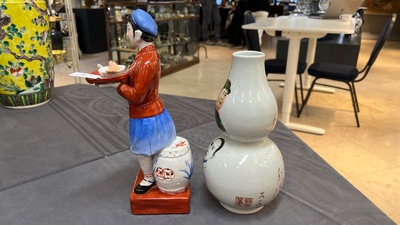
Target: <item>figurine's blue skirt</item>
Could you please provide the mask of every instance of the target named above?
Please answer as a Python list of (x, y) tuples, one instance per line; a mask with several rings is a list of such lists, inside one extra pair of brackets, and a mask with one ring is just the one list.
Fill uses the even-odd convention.
[(130, 149), (134, 154), (138, 154), (150, 156), (155, 154), (166, 147), (170, 145), (176, 137), (176, 132), (174, 123), (170, 115), (165, 108), (162, 113), (153, 117), (141, 118), (130, 118)]

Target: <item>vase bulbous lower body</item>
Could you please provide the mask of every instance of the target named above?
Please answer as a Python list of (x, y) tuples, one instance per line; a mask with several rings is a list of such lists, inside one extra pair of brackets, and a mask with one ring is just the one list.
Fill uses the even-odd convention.
[(235, 213), (248, 214), (257, 212), (266, 204), (276, 197), (280, 190), (284, 179), (284, 165), (281, 153), (278, 148), (268, 137), (269, 133), (274, 129), (277, 119), (277, 108), (276, 101), (268, 85), (265, 73), (264, 63), (265, 57), (264, 53), (256, 51), (241, 51), (233, 53), (231, 70), (228, 78), (216, 102), (215, 116), (218, 127), (222, 131), (222, 135), (213, 140), (208, 149), (203, 161), (203, 170), (207, 187), (226, 209)]
[(46, 103), (50, 101), (54, 84), (54, 69), (51, 46), (50, 24), (47, 9), (46, 1), (42, 0), (33, 1), (11, 0), (4, 0), (0, 12), (1, 16), (0, 49), (0, 102), (4, 107), (17, 109), (35, 107)]
[(231, 140), (222, 134), (212, 142), (203, 161), (203, 168), (206, 185), (209, 190), (213, 195), (219, 201), (223, 207), (232, 212), (240, 214), (249, 214), (257, 212), (263, 208), (263, 206), (275, 198), (281, 189), (284, 178), (284, 165), (281, 153), (274, 143), (267, 138), (257, 143), (245, 144)]

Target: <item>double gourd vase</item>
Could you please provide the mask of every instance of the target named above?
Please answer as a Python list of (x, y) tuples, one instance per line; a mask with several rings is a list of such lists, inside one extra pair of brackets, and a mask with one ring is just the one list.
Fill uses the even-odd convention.
[(214, 139), (209, 146), (203, 161), (203, 169), (206, 185), (210, 192), (220, 203), (223, 207), (232, 212), (240, 214), (247, 214), (256, 213), (277, 196), (282, 187), (285, 172), (283, 159), (279, 148), (267, 137), (274, 128), (277, 120), (277, 106), (275, 98), (271, 91), (266, 78), (264, 64), (265, 54), (257, 51), (238, 51), (233, 54), (231, 70), (228, 78), (216, 102), (215, 116), (217, 124), (222, 134)]
[(44, 104), (50, 100), (52, 91), (54, 84), (54, 69), (52, 57), (50, 28), (48, 11), (45, 0), (2, 0), (0, 4), (0, 86), (0, 102), (3, 106), (11, 108), (22, 108), (38, 106)]

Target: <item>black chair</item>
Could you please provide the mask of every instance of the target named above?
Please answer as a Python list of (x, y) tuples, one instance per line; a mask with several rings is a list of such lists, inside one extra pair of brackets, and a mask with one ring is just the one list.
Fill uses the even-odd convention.
[[(354, 83), (359, 82), (365, 79), (369, 72), (385, 42), (390, 35), (392, 29), (396, 19), (397, 15), (393, 14), (388, 20), (381, 32), (381, 33), (373, 49), (369, 59), (365, 67), (360, 71), (354, 66), (330, 63), (318, 62), (320, 63), (314, 63), (310, 66), (308, 70), (308, 74), (316, 78), (313, 81), (303, 102), (302, 106), (300, 110), (300, 115), (303, 110), (309, 99), (315, 85), (316, 84), (320, 85), (349, 91), (351, 96), (357, 127), (360, 127), (358, 112), (360, 111), (358, 102)], [(318, 79), (324, 79), (338, 82), (347, 84), (348, 88), (327, 84), (317, 83)]]
[[(266, 59), (265, 62), (265, 67), (266, 77), (269, 74), (286, 74), (286, 60), (278, 59)], [(244, 30), (245, 41), (247, 46), (248, 50), (261, 51), (261, 48), (259, 42), (258, 30)], [(307, 64), (299, 61), (297, 69), (297, 73), (299, 76), (301, 98), (302, 102), (304, 98), (303, 94), (302, 79), (302, 75), (305, 71)], [(255, 20), (250, 10), (244, 13), (244, 24), (254, 23)], [(300, 117), (300, 111), (297, 89), (295, 85), (295, 94), (296, 104), (297, 116)], [(284, 81), (284, 79), (268, 79), (268, 81)]]

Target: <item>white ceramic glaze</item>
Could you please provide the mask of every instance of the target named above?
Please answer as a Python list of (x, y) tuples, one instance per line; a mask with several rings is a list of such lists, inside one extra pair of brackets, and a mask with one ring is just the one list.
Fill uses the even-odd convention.
[(222, 135), (215, 139), (210, 145), (204, 158), (203, 165), (204, 174), (206, 185), (215, 198), (219, 200), (222, 206), (235, 213), (244, 214), (254, 213), (262, 209), (263, 206), (275, 198), (281, 189), (284, 178), (284, 165), (281, 153), (274, 143), (270, 139), (266, 138), (259, 142), (255, 143), (242, 143), (231, 140)]
[(208, 149), (203, 161), (203, 169), (206, 186), (223, 207), (232, 212), (242, 214), (254, 213), (262, 209), (264, 205), (275, 198), (281, 189), (284, 178), (284, 164), (282, 156), (278, 148), (268, 137), (269, 133), (275, 128), (277, 111), (276, 101), (267, 83), (264, 66), (265, 54), (255, 51), (240, 51), (233, 53), (232, 67), (228, 78), (216, 102), (216, 121), (223, 134), (213, 140)]
[(238, 51), (233, 54), (232, 64), (230, 73), (226, 83), (217, 99), (216, 110), (216, 116), (220, 118), (220, 123), (217, 117), (217, 122), (220, 129), (232, 139), (249, 142), (259, 141), (268, 135), (273, 129), (276, 123), (277, 106), (275, 98), (268, 85), (265, 73), (264, 63), (265, 57), (264, 53), (256, 51)]
[(158, 187), (162, 192), (170, 194), (174, 194), (182, 192), (188, 187), (191, 176), (193, 172), (193, 161), (190, 147), (189, 143), (185, 138), (177, 136), (173, 143), (168, 147), (164, 149), (160, 152), (154, 157), (153, 169), (156, 180), (156, 183)]

